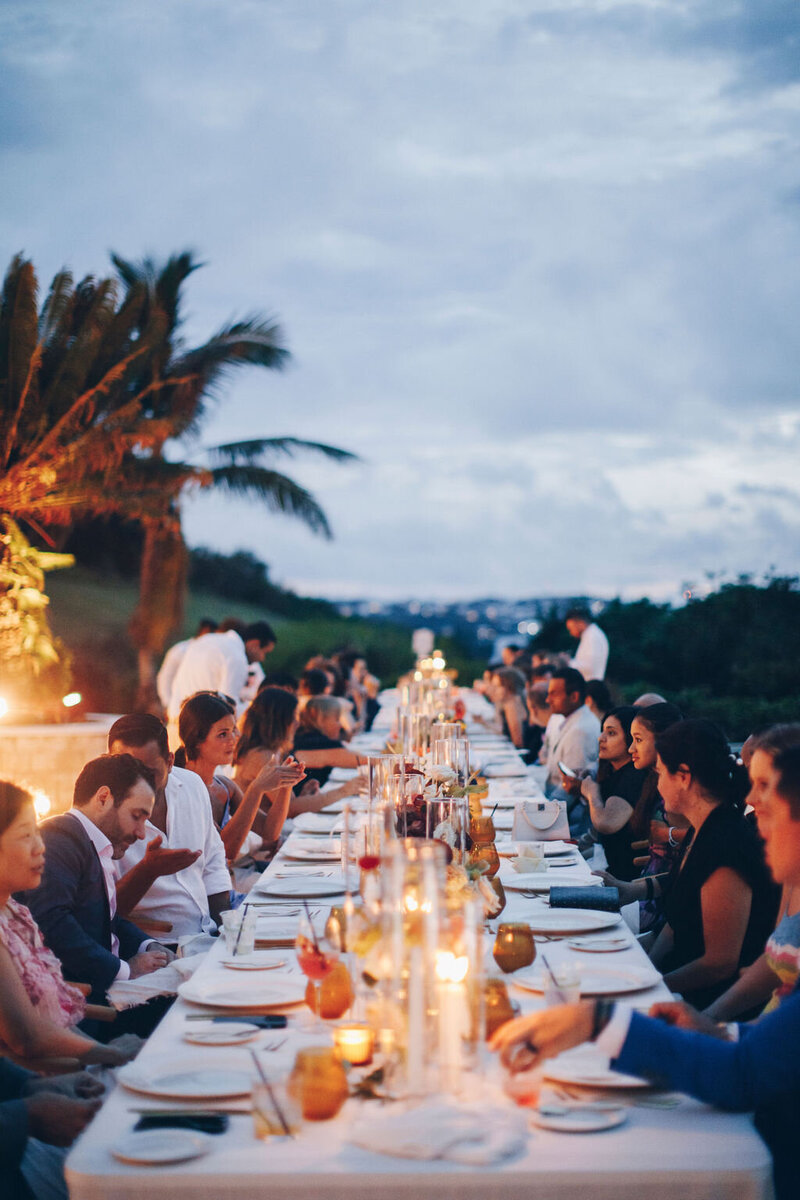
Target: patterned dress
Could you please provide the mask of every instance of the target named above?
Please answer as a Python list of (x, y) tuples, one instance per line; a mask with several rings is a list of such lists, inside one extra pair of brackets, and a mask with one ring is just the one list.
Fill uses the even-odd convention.
[(19, 974), (29, 998), (38, 1013), (60, 1027), (67, 1028), (76, 1025), (84, 1016), (86, 1004), (85, 998), (78, 988), (64, 981), (60, 961), (45, 945), (40, 931), (28, 908), (10, 898), (7, 905), (0, 910), (0, 941), (10, 955)]
[(766, 943), (766, 960), (769, 967), (781, 981), (764, 1010), (765, 1014), (776, 1009), (784, 998), (792, 992), (800, 976), (800, 911), (790, 916), (785, 914)]

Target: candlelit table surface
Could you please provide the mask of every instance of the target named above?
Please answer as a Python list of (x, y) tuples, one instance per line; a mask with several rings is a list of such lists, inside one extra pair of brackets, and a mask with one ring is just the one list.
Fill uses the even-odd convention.
[[(195, 1102), (163, 1100), (117, 1087), (68, 1157), (66, 1173), (72, 1200), (132, 1200), (148, 1193), (206, 1200), (255, 1200), (263, 1195), (344, 1200), (380, 1188), (381, 1200), (414, 1200), (432, 1188), (445, 1197), (502, 1196), (506, 1200), (570, 1200), (580, 1193), (582, 1200), (673, 1200), (676, 1193), (688, 1200), (768, 1200), (772, 1193), (770, 1156), (746, 1115), (720, 1113), (687, 1098), (671, 1098), (663, 1108), (645, 1092), (620, 1092), (627, 1119), (620, 1127), (594, 1133), (570, 1134), (529, 1127), (524, 1152), (497, 1165), (468, 1167), (444, 1160), (422, 1161), (389, 1156), (357, 1147), (348, 1138), (381, 1106), (375, 1101), (349, 1100), (334, 1120), (305, 1124), (294, 1139), (255, 1140), (249, 1098)], [(188, 1018), (204, 1010), (179, 998), (135, 1060), (144, 1073), (160, 1067), (219, 1067), (253, 1073), (249, 1050), (254, 1047), (271, 1078), (287, 1075), (299, 1047), (319, 1040), (306, 1007), (290, 1007), (288, 1029), (263, 1031), (249, 1046), (201, 1047), (184, 1042), (184, 1034), (199, 1023)], [(167, 1166), (134, 1166), (118, 1161), (110, 1151), (135, 1125), (140, 1110), (181, 1108), (232, 1109), (228, 1131), (212, 1139), (207, 1155)], [(624, 973), (644, 969), (649, 961), (624, 923), (588, 937), (589, 943), (609, 934), (627, 939), (625, 948), (610, 955), (571, 946), (569, 938), (536, 941), (552, 966), (571, 958), (596, 975), (598, 966)], [(254, 898), (264, 902), (263, 888), (302, 876), (322, 881), (340, 877), (338, 864), (305, 864), (291, 859), (300, 835), (293, 832), (265, 875)], [(233, 971), (223, 964), (229, 954), (220, 938), (193, 977), (200, 989), (274, 977), (272, 972)], [(497, 1059), (487, 1055), (486, 1075), (467, 1099), (489, 1111), (509, 1110), (509, 1120), (521, 1112), (502, 1094)], [(525, 921), (550, 912), (544, 896), (509, 890), (501, 921)], [(283, 966), (274, 973), (302, 980), (292, 947), (259, 952)], [(619, 998), (645, 1011), (654, 1000), (670, 997), (662, 982)], [(293, 925), (301, 901), (267, 900), (269, 912)], [(542, 995), (511, 983), (509, 994), (525, 1010), (542, 1005)], [(320, 930), (330, 905), (341, 901), (336, 897), (309, 900)], [(589, 876), (592, 868), (575, 852), (568, 872)], [(500, 878), (515, 883), (512, 864), (505, 859)], [(487, 964), (491, 966), (494, 920), (486, 937)]]

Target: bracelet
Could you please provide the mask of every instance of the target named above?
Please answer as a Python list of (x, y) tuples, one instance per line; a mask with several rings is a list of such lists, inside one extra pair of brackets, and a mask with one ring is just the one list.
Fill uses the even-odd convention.
[(654, 881), (651, 875), (645, 878), (646, 896), (646, 900), (653, 900), (655, 893)]
[(668, 843), (670, 847), (674, 848), (678, 848), (681, 843), (674, 836), (675, 827), (669, 827), (668, 832)]
[(613, 1013), (614, 1007), (614, 1002), (606, 999), (600, 999), (595, 1001), (592, 1027), (591, 1040), (595, 1040), (608, 1024)]

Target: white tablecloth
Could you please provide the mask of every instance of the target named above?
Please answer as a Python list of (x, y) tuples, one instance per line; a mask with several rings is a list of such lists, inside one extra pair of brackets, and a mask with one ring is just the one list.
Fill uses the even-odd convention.
[[(109, 1149), (135, 1126), (135, 1107), (165, 1107), (165, 1103), (118, 1087), (68, 1157), (66, 1172), (72, 1200), (138, 1200), (142, 1197), (190, 1197), (194, 1200), (279, 1200), (283, 1197), (310, 1200), (347, 1200), (379, 1193), (382, 1200), (416, 1200), (436, 1193), (437, 1200), (532, 1200), (710, 1200), (769, 1200), (772, 1194), (770, 1157), (747, 1116), (720, 1113), (686, 1098), (675, 1108), (661, 1109), (632, 1104), (623, 1126), (596, 1134), (564, 1134), (531, 1128), (524, 1154), (499, 1166), (466, 1168), (452, 1163), (395, 1159), (355, 1147), (347, 1141), (348, 1129), (363, 1116), (363, 1104), (350, 1100), (334, 1121), (305, 1125), (295, 1140), (255, 1141), (250, 1114), (231, 1116), (229, 1131), (215, 1139), (210, 1155), (175, 1166), (135, 1167), (115, 1161)], [(138, 1062), (144, 1067), (177, 1059), (190, 1064), (250, 1065), (246, 1048), (201, 1048), (182, 1041), (192, 1007), (178, 1000), (142, 1051)], [(309, 1035), (310, 1018), (303, 1008), (291, 1017), (286, 1045), (268, 1056), (272, 1074), (289, 1073), (297, 1048)], [(230, 983), (237, 974), (219, 964), (225, 948), (218, 942), (194, 978), (216, 977)], [(497, 1062), (492, 1058), (481, 1096), (492, 1109), (511, 1104), (499, 1091)], [(522, 919), (542, 903), (509, 891), (504, 920)], [(647, 963), (642, 951), (632, 936), (629, 949), (613, 956), (615, 965)], [(270, 871), (331, 872), (335, 867), (292, 864), (282, 855)], [(669, 996), (663, 984), (629, 998), (645, 1010), (654, 999)], [(547, 953), (552, 962), (575, 953), (563, 942), (548, 942)], [(541, 1002), (535, 995), (512, 986), (511, 993), (526, 1008)], [(272, 951), (296, 971), (293, 950)], [(498, 783), (490, 794), (490, 804), (509, 786)], [(275, 1042), (276, 1034), (266, 1032), (258, 1041)], [(575, 870), (590, 870), (578, 855)], [(503, 878), (510, 874), (509, 863), (502, 864)], [(333, 902), (313, 901), (315, 907)]]

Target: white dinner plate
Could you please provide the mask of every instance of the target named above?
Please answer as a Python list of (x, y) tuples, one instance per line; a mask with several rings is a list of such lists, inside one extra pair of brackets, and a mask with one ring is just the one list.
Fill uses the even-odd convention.
[(543, 1111), (534, 1110), (531, 1119), (532, 1124), (540, 1128), (567, 1133), (595, 1132), (619, 1126), (627, 1119), (626, 1109), (620, 1106), (611, 1106), (603, 1108), (579, 1107), (569, 1107), (565, 1105), (562, 1113), (558, 1104), (554, 1104), (550, 1112), (545, 1104)]
[[(581, 995), (616, 995), (645, 990), (655, 986), (660, 982), (661, 976), (652, 967), (640, 966), (623, 966), (616, 968), (590, 963), (581, 963)], [(545, 989), (546, 972), (539, 963), (531, 968), (516, 972), (513, 979), (514, 983), (525, 990), (542, 993)]]
[(547, 1061), (544, 1070), (544, 1077), (550, 1081), (563, 1084), (608, 1089), (645, 1089), (651, 1086), (648, 1081), (638, 1077), (622, 1074), (612, 1070), (608, 1064), (608, 1059), (593, 1045), (583, 1045), (564, 1052), (555, 1058)]
[(287, 963), (286, 959), (275, 960), (272, 956), (255, 954), (251, 955), (241, 955), (234, 958), (225, 958), (221, 960), (223, 966), (230, 969), (250, 971), (273, 970), (285, 967)]
[(506, 890), (548, 892), (552, 886), (562, 886), (577, 887), (598, 885), (602, 882), (597, 876), (587, 875), (582, 872), (569, 872), (565, 870), (556, 874), (550, 872), (516, 873), (502, 879), (503, 885)]
[(217, 1008), (244, 1009), (249, 1011), (267, 1009), (281, 1009), (304, 1002), (306, 979), (299, 975), (286, 975), (278, 976), (270, 974), (266, 977), (251, 975), (229, 981), (212, 977), (204, 982), (191, 977), (178, 986), (178, 995), (189, 1002)]
[(260, 1036), (263, 1031), (259, 1026), (244, 1022), (227, 1021), (223, 1024), (203, 1026), (185, 1031), (183, 1035), (184, 1040), (190, 1043), (207, 1046), (226, 1046), (237, 1045), (249, 1042)]
[(303, 832), (336, 836), (341, 830), (336, 827), (341, 818), (339, 814), (330, 813), (330, 814), (306, 812), (298, 815), (293, 821), (294, 829)]
[(341, 858), (341, 851), (338, 845), (330, 848), (320, 849), (289, 848), (283, 851), (282, 857), (291, 861), (306, 862), (338, 862)]
[(567, 943), (570, 948), (584, 952), (597, 953), (606, 953), (619, 952), (628, 948), (632, 943), (630, 939), (622, 935), (594, 938), (578, 938), (572, 939)]
[(560, 908), (536, 910), (526, 913), (526, 922), (534, 933), (550, 934), (555, 933), (573, 934), (584, 933), (607, 928), (620, 924), (622, 919), (619, 914), (587, 909)]
[(304, 898), (331, 897), (343, 894), (346, 889), (344, 879), (331, 878), (331, 879), (298, 875), (290, 878), (270, 880), (258, 888), (258, 895), (287, 898)]
[(230, 1098), (250, 1094), (252, 1083), (250, 1071), (219, 1067), (190, 1066), (185, 1060), (152, 1064), (149, 1069), (135, 1060), (118, 1069), (116, 1079), (130, 1090), (162, 1098), (189, 1100)]
[(209, 1152), (213, 1145), (213, 1137), (197, 1131), (172, 1128), (164, 1128), (132, 1132), (113, 1147), (111, 1152), (119, 1161), (140, 1165), (163, 1165), (185, 1161), (199, 1157)]
[(509, 760), (508, 762), (498, 762), (491, 764), (484, 768), (481, 772), (486, 779), (513, 778), (520, 778), (526, 775), (526, 767), (519, 760), (513, 761)]

